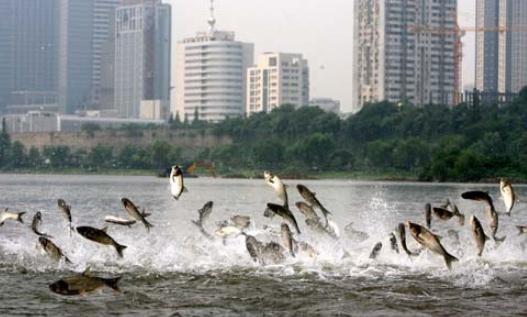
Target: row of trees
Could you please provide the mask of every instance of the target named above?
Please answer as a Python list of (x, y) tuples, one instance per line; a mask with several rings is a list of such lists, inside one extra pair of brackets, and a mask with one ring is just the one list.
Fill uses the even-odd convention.
[(410, 105), (399, 106), (388, 102), (369, 104), (356, 114), (342, 121), (336, 115), (324, 112), (317, 108), (301, 108), (297, 110), (287, 106), (277, 109), (270, 114), (259, 114), (246, 118), (231, 119), (214, 126), (215, 133), (229, 135), (235, 139), (234, 145), (223, 147), (224, 156), (213, 157), (217, 162), (232, 166), (249, 166), (257, 168), (288, 169), (295, 167), (305, 170), (340, 171), (351, 170), (375, 173), (410, 173), (423, 180), (454, 181), (476, 181), (483, 178), (508, 177), (527, 180), (527, 166), (524, 162), (527, 157), (527, 89), (523, 89), (516, 101), (502, 107), (461, 104), (452, 108), (436, 105), (417, 107)]
[(358, 113), (343, 120), (334, 114), (325, 112), (315, 107), (305, 107), (298, 109), (285, 105), (267, 114), (255, 114), (248, 118), (232, 118), (216, 124), (208, 124), (197, 119), (190, 123), (173, 120), (170, 125), (173, 129), (197, 129), (204, 133), (231, 136), (233, 144), (217, 146), (185, 157), (181, 148), (160, 140), (145, 148), (130, 145), (120, 150), (104, 146), (98, 146), (89, 151), (73, 151), (65, 146), (47, 147), (40, 151), (35, 148), (27, 149), (18, 142), (11, 142), (4, 128), (0, 135), (0, 169), (29, 168), (35, 169), (50, 168), (57, 169), (71, 167), (89, 169), (164, 169), (175, 162), (205, 160), (213, 162), (220, 171), (252, 170), (259, 171), (266, 169), (284, 172), (301, 171), (304, 175), (314, 171), (356, 171), (376, 173), (409, 173), (424, 180), (455, 181), (475, 181), (483, 178), (504, 177), (527, 179), (527, 165), (523, 163), (527, 158), (527, 90), (523, 90), (515, 101), (503, 107), (460, 104), (453, 108), (434, 105), (419, 107), (408, 105), (399, 106), (386, 102), (367, 105)]

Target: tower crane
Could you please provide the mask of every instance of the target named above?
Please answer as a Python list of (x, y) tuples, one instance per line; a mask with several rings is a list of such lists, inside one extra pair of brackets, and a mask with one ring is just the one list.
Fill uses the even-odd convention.
[(485, 32), (495, 32), (499, 33), (512, 32), (527, 32), (527, 26), (505, 27), (507, 26), (487, 27), (460, 27), (456, 22), (456, 26), (452, 28), (436, 27), (432, 27), (428, 25), (411, 25), (408, 30), (413, 33), (422, 33), (442, 35), (454, 34), (455, 36), (454, 70), (454, 85), (455, 89), (454, 94), (454, 104), (459, 104), (461, 100), (461, 93), (460, 89), (462, 76), (461, 69), (463, 58), (462, 47), (462, 37), (468, 32), (478, 33)]

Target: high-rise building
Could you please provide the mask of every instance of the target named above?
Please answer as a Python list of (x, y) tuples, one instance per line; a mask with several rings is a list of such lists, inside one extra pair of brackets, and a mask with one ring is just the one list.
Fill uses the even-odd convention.
[[(141, 113), (159, 113), (164, 119), (168, 114), (170, 103), (170, 55), (171, 23), (171, 8), (169, 4), (164, 4), (159, 0), (129, 0), (117, 7), (115, 22), (115, 51), (114, 74), (114, 93), (115, 107), (123, 117), (132, 118), (139, 118)], [(141, 107), (153, 108), (162, 107), (158, 112), (151, 109), (141, 111)]]
[(58, 25), (57, 21), (58, 11), (57, 0), (1, 0), (0, 6), (0, 112), (16, 98), (22, 96), (28, 101), (33, 100), (36, 95), (45, 95), (56, 100), (57, 84), (57, 67)]
[(457, 21), (457, 0), (426, 1), (418, 0), (354, 0), (354, 86), (353, 90), (355, 111), (359, 109), (366, 103), (387, 100), (393, 102), (409, 102), (418, 106), (429, 104), (453, 105), (457, 89), (456, 84), (455, 63), (456, 43), (455, 32), (438, 32), (434, 30), (455, 30)]
[(257, 58), (257, 62), (255, 66), (248, 68), (247, 73), (247, 114), (258, 112), (269, 112), (282, 105), (287, 104), (295, 106), (296, 108), (309, 105), (309, 70), (307, 60), (300, 54), (274, 53), (264, 53)]
[(113, 98), (110, 100), (105, 99), (109, 88), (113, 93), (113, 67), (114, 39), (115, 11), (117, 6), (123, 0), (94, 0), (93, 9), (93, 13), (92, 53), (92, 81), (91, 85), (92, 95), (92, 103), (95, 108), (104, 109), (113, 108)]
[(58, 79), (59, 93), (59, 105), (62, 112), (71, 113), (81, 109), (107, 108), (112, 105), (101, 105), (103, 73), (102, 65), (105, 51), (109, 46), (113, 46), (112, 27), (116, 7), (122, 0), (55, 0), (60, 2), (59, 25), (59, 75)]
[(93, 55), (92, 45), (93, 23), (93, 15), (94, 1), (78, 0), (59, 0), (59, 73), (58, 80), (59, 106), (61, 112), (72, 113), (80, 109), (86, 109), (91, 105), (92, 89), (92, 77)]
[(216, 122), (232, 117), (244, 115), (246, 103), (247, 68), (253, 64), (253, 54), (254, 48), (253, 44), (236, 41), (233, 32), (216, 31), (213, 7), (211, 5), (211, 17), (209, 21), (210, 28), (208, 32), (200, 32), (195, 37), (187, 38), (177, 44), (176, 48), (175, 73), (175, 94), (176, 98), (175, 107), (172, 112), (175, 116), (176, 112), (182, 119), (194, 120), (195, 114), (198, 114), (200, 120)]
[(476, 89), (486, 92), (517, 93), (527, 84), (527, 31), (525, 27), (527, 23), (527, 1), (521, 0), (476, 0), (476, 28), (484, 30), (476, 33), (476, 72), (475, 85)]

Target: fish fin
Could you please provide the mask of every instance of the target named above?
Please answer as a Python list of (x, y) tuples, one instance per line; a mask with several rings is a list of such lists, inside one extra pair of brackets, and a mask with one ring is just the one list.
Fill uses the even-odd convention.
[(179, 196), (172, 196), (176, 201), (179, 200)]
[(521, 235), (523, 232), (523, 230), (521, 226), (516, 226), (516, 227), (518, 230), (518, 235)]
[(148, 232), (151, 230), (149, 229), (153, 227), (153, 225), (144, 219), (144, 224)]
[(119, 277), (113, 278), (104, 279), (106, 285), (112, 289), (117, 292), (121, 292), (121, 291), (118, 286), (118, 282), (120, 281), (122, 277), (120, 275)]
[(18, 221), (23, 224), (24, 224), (22, 217), (26, 212), (20, 212), (19, 214), (18, 212), (17, 221)]
[(65, 260), (65, 261), (67, 264), (71, 264), (72, 266), (73, 262), (70, 261), (68, 257), (64, 256)]
[(144, 217), (142, 218), (146, 218), (152, 215), (151, 213), (148, 213), (143, 210), (142, 214), (140, 214)]
[(192, 223), (198, 227), (202, 228), (201, 227), (201, 223), (200, 222), (195, 220), (191, 220)]
[(105, 226), (100, 230), (102, 231), (106, 233), (107, 233), (108, 227), (109, 226)]
[(123, 258), (123, 250), (127, 248), (127, 246), (121, 245), (116, 243), (115, 247), (117, 252), (118, 252), (119, 257)]
[(183, 187), (183, 191), (181, 192), (189, 192), (187, 188), (185, 187)]
[(456, 262), (459, 261), (458, 258), (455, 257), (448, 253), (446, 253), (444, 257), (445, 261), (446, 264), (449, 270), (453, 269), (452, 268), (452, 262)]

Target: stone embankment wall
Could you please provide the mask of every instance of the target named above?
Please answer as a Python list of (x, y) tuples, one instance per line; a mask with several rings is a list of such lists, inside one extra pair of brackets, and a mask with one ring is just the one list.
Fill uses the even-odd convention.
[(173, 145), (179, 146), (186, 152), (193, 152), (208, 148), (213, 148), (219, 145), (232, 144), (231, 138), (224, 136), (216, 136), (212, 134), (189, 130), (180, 130), (176, 131), (167, 129), (159, 129), (157, 130), (140, 130), (136, 131), (116, 130), (106, 130), (90, 132), (76, 132), (72, 133), (68, 132), (25, 133), (11, 134), (11, 140), (21, 142), (28, 149), (33, 146), (41, 150), (46, 146), (50, 146), (65, 145), (74, 150), (82, 149), (89, 150), (99, 144), (111, 146), (116, 150), (120, 150), (127, 145), (132, 144), (137, 146), (146, 147), (158, 140), (163, 140)]

